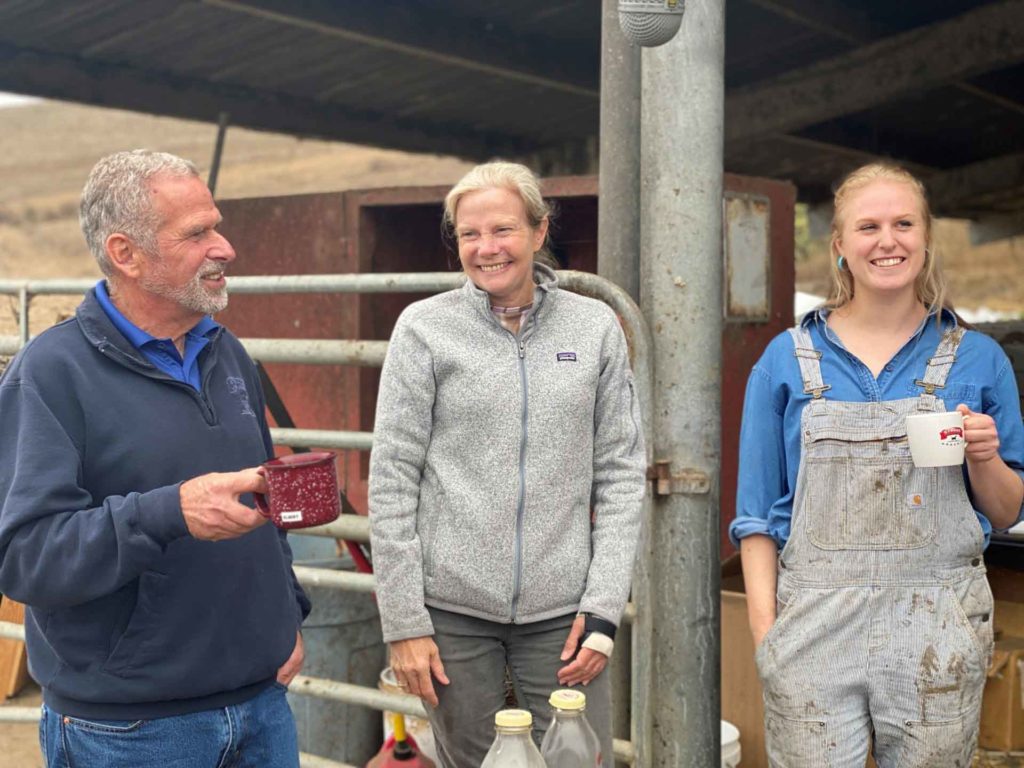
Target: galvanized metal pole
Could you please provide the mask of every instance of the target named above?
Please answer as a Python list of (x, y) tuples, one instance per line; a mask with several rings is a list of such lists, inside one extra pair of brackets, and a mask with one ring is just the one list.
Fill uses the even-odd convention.
[(618, 0), (602, 0), (602, 37), (599, 153), (598, 248), (598, 274), (621, 286), (635, 302), (639, 300), (640, 196), (640, 48), (629, 41), (621, 31), (618, 15)]
[[(597, 273), (623, 288), (635, 302), (639, 300), (639, 267), (640, 93), (640, 48), (629, 41), (621, 31), (618, 18), (618, 0), (602, 0), (599, 161), (598, 236)], [(609, 670), (613, 694), (613, 731), (615, 736), (632, 739), (632, 698), (641, 691), (634, 689), (632, 662), (634, 651), (631, 633), (620, 632)]]
[(642, 96), (641, 257), (641, 306), (652, 330), (654, 353), (654, 456), (657, 476), (650, 542), (647, 605), (637, 620), (651, 620), (651, 705), (645, 714), (652, 736), (644, 765), (678, 768), (707, 768), (720, 762), (719, 553), (718, 491), (720, 456), (720, 404), (722, 308), (722, 231), (724, 71), (724, 0), (688, 0), (680, 32), (665, 45), (643, 51)]

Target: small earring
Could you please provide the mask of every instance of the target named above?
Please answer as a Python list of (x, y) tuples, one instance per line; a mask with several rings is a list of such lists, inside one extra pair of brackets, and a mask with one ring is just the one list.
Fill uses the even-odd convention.
[(840, 254), (837, 258), (837, 266), (840, 271), (844, 270), (845, 261), (844, 257)]

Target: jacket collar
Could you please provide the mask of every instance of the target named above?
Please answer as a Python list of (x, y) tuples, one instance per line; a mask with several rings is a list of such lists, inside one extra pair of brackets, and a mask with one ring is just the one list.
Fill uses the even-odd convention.
[[(535, 318), (540, 311), (548, 294), (554, 294), (558, 289), (558, 277), (552, 268), (534, 261), (533, 268), (533, 277), (536, 288), (534, 300), (535, 306), (531, 313)], [(461, 290), (471, 303), (482, 311), (489, 320), (496, 322), (490, 309), (489, 295), (467, 278)]]
[[(88, 292), (76, 311), (76, 320), (83, 335), (90, 344), (101, 352), (113, 351), (121, 359), (132, 364), (146, 368), (155, 368), (145, 357), (124, 335), (115, 325), (96, 297), (95, 287)], [(210, 336), (211, 342), (219, 337), (223, 329), (218, 325)]]

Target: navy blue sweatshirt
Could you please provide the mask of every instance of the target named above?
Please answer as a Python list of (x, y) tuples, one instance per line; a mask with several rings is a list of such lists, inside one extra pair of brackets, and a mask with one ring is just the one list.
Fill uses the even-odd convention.
[(309, 603), (291, 570), (291, 553), (283, 532), (268, 524), (232, 541), (206, 542), (190, 537), (180, 508), (179, 487), (183, 481), (210, 472), (229, 472), (260, 464), (272, 453), (260, 386), (254, 366), (237, 339), (222, 328), (200, 355), (201, 392), (156, 369), (120, 334), (90, 292), (74, 317), (40, 334), (14, 359), (0, 380), (0, 592), (27, 604), (26, 633), (30, 671), (43, 688), (46, 705), (65, 715), (102, 719), (142, 719), (200, 711), (246, 701), (269, 685), (294, 648), (297, 629), (309, 611)]

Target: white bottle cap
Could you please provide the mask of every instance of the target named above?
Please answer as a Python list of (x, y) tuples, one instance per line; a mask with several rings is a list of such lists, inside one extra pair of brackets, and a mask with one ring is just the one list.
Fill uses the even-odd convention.
[(553, 707), (562, 710), (581, 710), (585, 709), (586, 703), (586, 698), (585, 694), (579, 691), (568, 689), (560, 689), (554, 691), (549, 698), (549, 704)]

